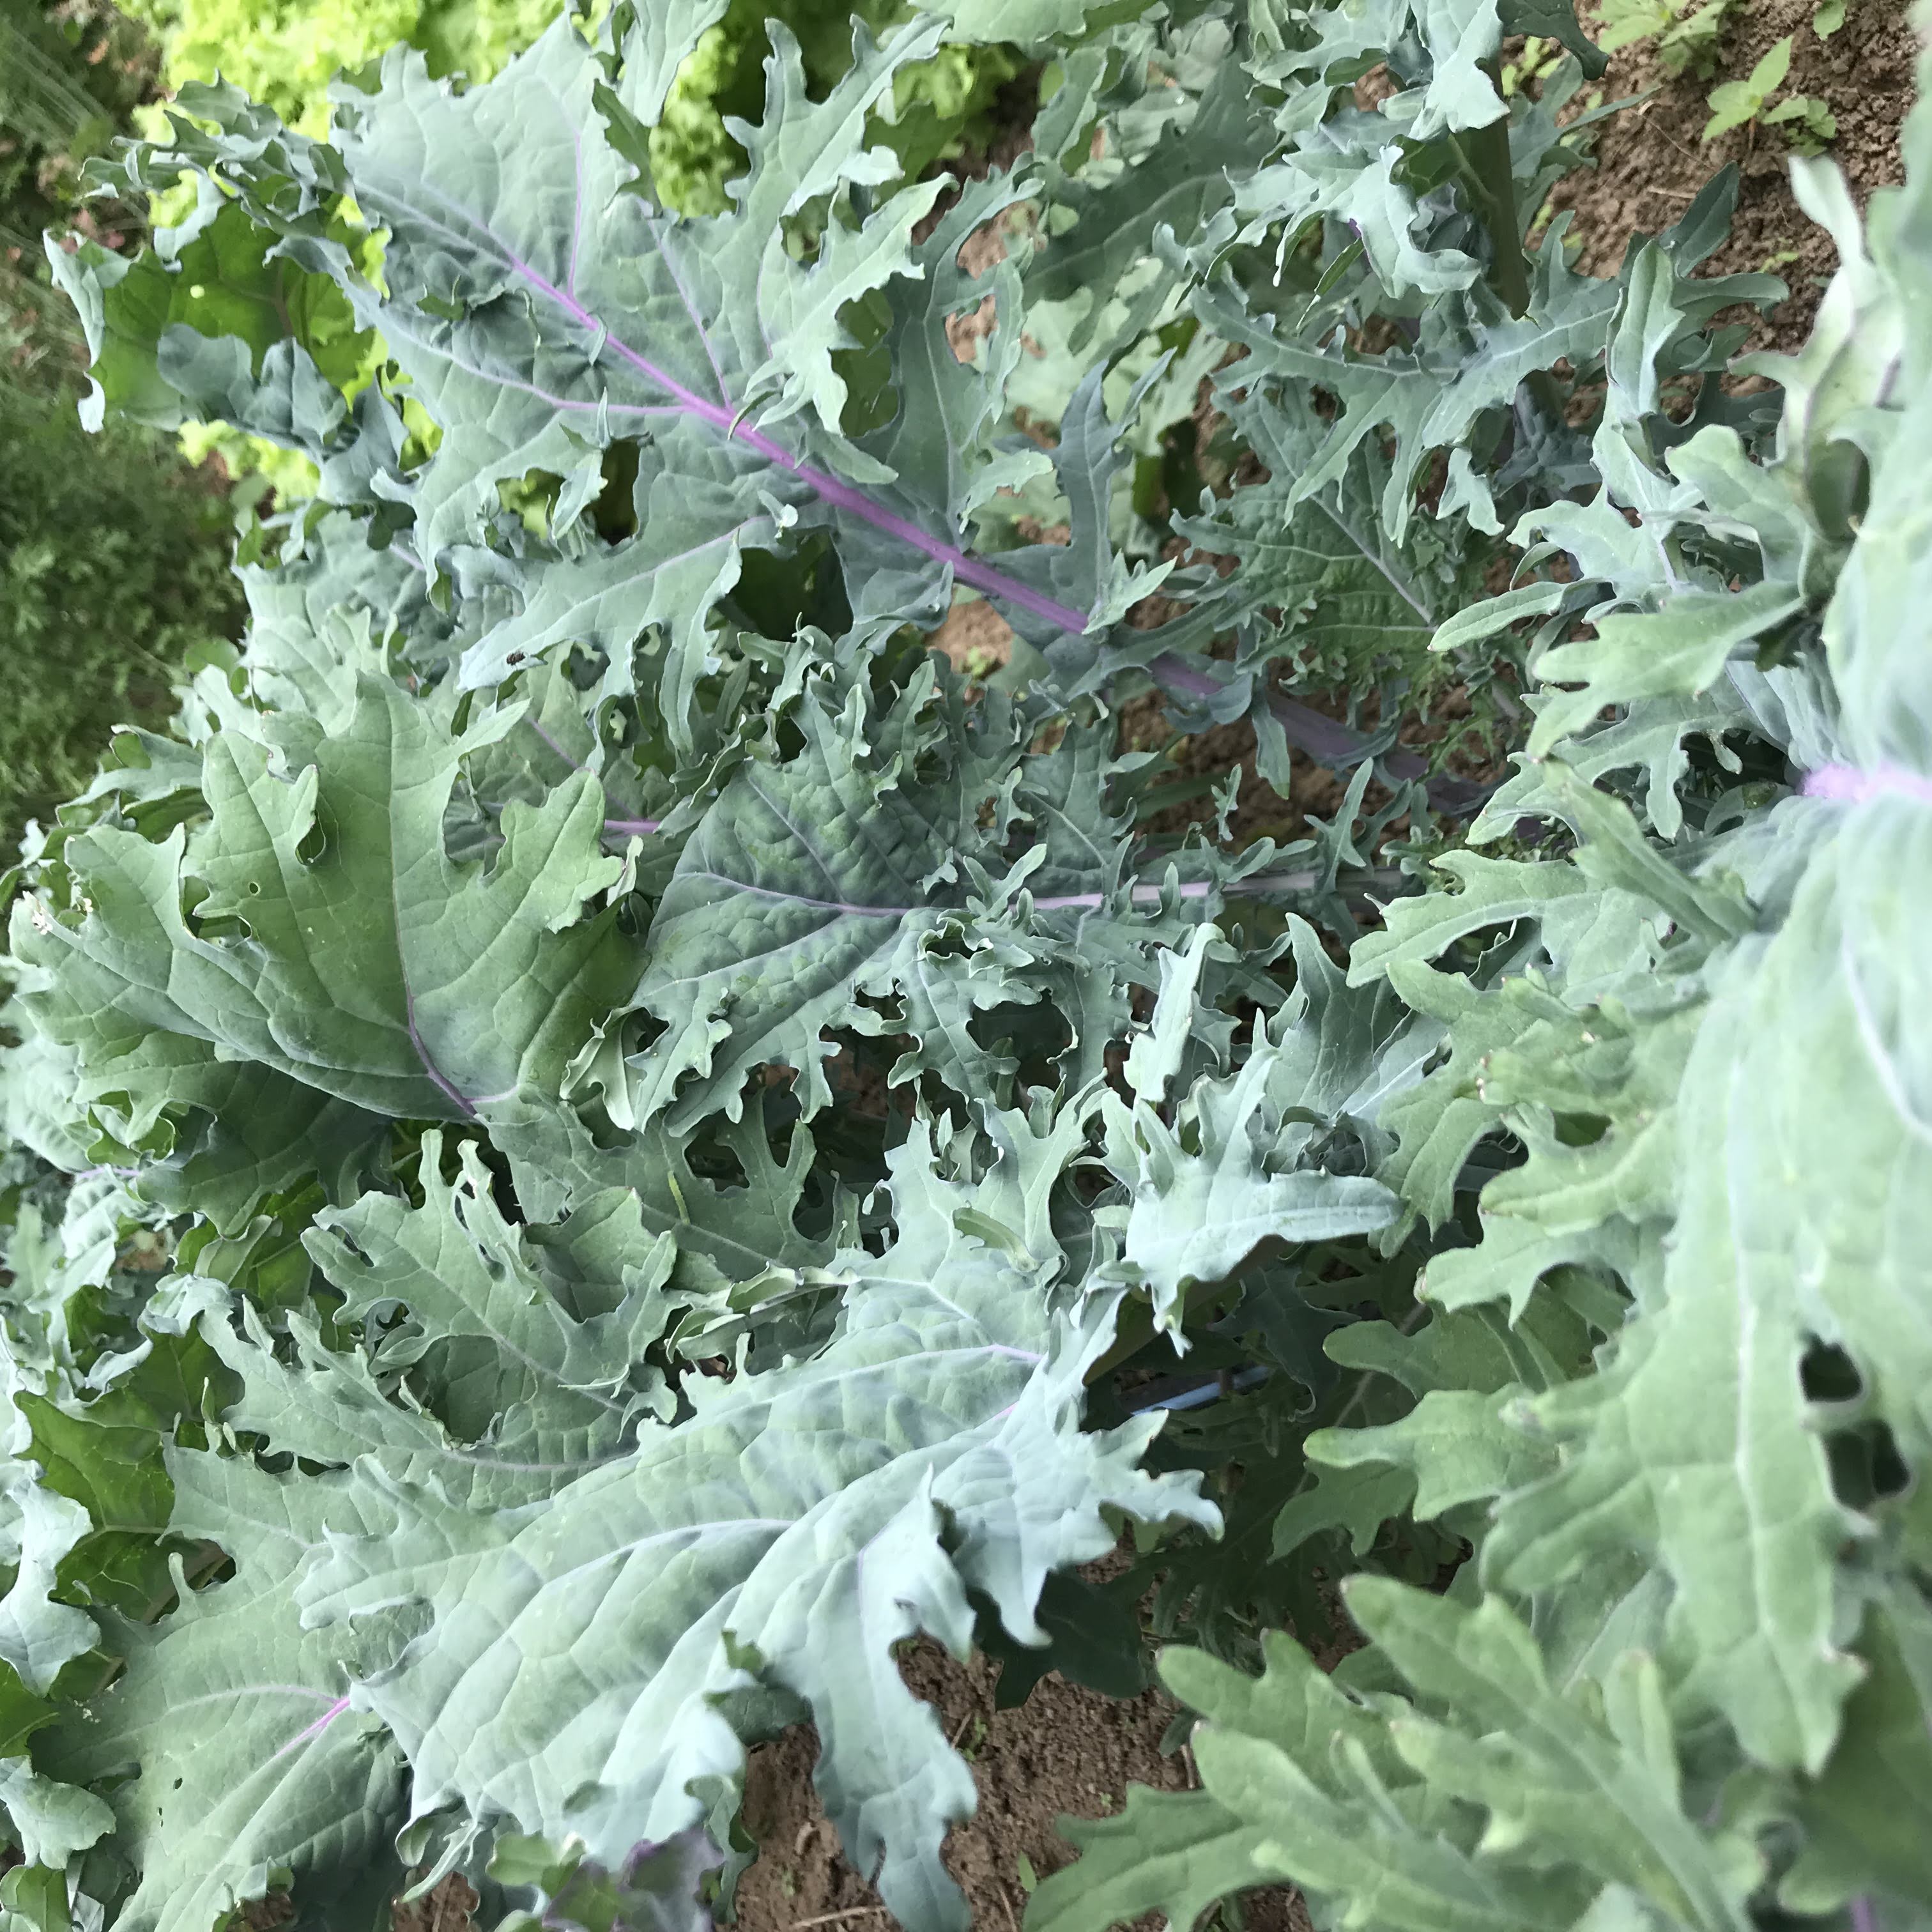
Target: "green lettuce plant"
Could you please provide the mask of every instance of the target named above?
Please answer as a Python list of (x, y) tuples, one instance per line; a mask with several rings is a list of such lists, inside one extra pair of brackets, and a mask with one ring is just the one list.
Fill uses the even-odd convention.
[[(1903, 1889), (1788, 1813), (1821, 1790), (1863, 1659), (1840, 1545), (1905, 1629), (1914, 1591), (1909, 896), (1858, 879), (1903, 878), (1919, 805), (1881, 485), (1916, 366), (1894, 290), (1919, 256), (1909, 194), (1883, 204), (1790, 403), (1727, 393), (1728, 308), (1782, 294), (1765, 278), (1696, 274), (1724, 236), (1735, 177), (1718, 180), (1617, 275), (1576, 274), (1553, 224), (1525, 240), (1585, 136), (1562, 110), (1600, 67), (1566, 7), (1092, 5), (948, 0), (874, 38), (815, 93), (797, 40), (770, 28), (760, 116), (732, 130), (747, 156), (727, 206), (668, 209), (652, 130), (722, 0), (565, 17), (493, 81), (464, 92), (400, 48), (344, 89), (326, 140), (222, 86), (184, 91), (164, 142), (104, 178), (124, 192), (193, 182), (195, 202), (137, 261), (85, 247), (56, 263), (94, 352), (94, 411), (220, 419), (302, 452), (319, 496), (243, 547), (249, 633), (235, 663), (210, 664), (170, 733), (128, 734), (19, 880), (5, 1124), (11, 1530), (4, 1801), (28, 1875), (10, 1886), (56, 1922), (200, 1932), (271, 1892), (301, 1923), (376, 1924), (406, 1876), (463, 1871), (489, 1922), (687, 1923), (729, 1900), (747, 1745), (808, 1717), (818, 1786), (849, 1853), (912, 1928), (964, 1922), (939, 1850), (973, 1780), (896, 1650), (924, 1635), (1131, 1690), (1144, 1682), (1132, 1604), (1207, 1649), (1274, 1668), (1175, 1682), (1351, 1783), (1382, 1838), (1336, 1876), (1297, 1871), (1324, 1913), (1370, 1922), (1418, 1820), (1429, 1869), (1527, 1923), (1673, 1911), (1616, 1822), (1634, 1812), (1677, 1859), (1695, 1910)], [(1106, 1834), (1032, 1909), (1175, 1918), (1286, 1868), (1287, 1826), (1219, 1787)], [(900, 76), (948, 44), (1051, 60), (1030, 152), (962, 183), (909, 180), (878, 137)], [(1298, 1676), (1275, 1628), (1321, 1608), (1320, 1584), (1361, 1561), (1388, 1573), (1360, 1602), (1381, 1679)], [(1253, 778), (1232, 771), (1177, 818), (1173, 773), (1120, 740), (1120, 707), (1150, 690), (1184, 734), (1245, 724)], [(993, 602), (1014, 630), (1012, 662), (970, 690), (926, 646), (956, 595)], [(1333, 818), (1284, 844), (1234, 836), (1253, 784), (1340, 779)], [(1844, 1066), (1831, 1180), (1793, 1184), (1795, 1096)], [(1751, 1276), (1724, 1220), (1730, 1136), (1778, 1233)], [(1388, 1635), (1384, 1598), (1457, 1658), (1505, 1659), (1507, 1698)], [(1429, 1705), (1438, 1755), (1394, 1788), (1402, 1671)], [(1505, 102), (1493, 76), (1506, 32), (1571, 50)], [(1733, 1809), (1682, 1816), (1675, 1739)], [(1144, 1565), (1110, 1592), (1078, 1568), (1132, 1530)], [(1874, 650), (1835, 644), (1844, 585), (1866, 580)], [(1902, 842), (1870, 875), (1841, 863), (1876, 812)]]

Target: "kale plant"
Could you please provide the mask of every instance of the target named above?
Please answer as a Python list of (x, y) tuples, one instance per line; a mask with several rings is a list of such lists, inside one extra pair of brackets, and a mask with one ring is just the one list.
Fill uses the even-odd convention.
[[(1841, 264), (1804, 350), (1738, 364), (1779, 384), (1783, 411), (1768, 461), (1723, 424), (1633, 461), (1645, 380), (1612, 349), (1595, 498), (1526, 517), (1516, 532), (1560, 574), (1465, 610), (1437, 634), (1440, 647), (1540, 610), (1528, 740), (1435, 890), (1399, 902), (1351, 956), (1351, 988), (1385, 988), (1446, 1028), (1438, 1060), (1379, 1114), (1394, 1151), (1375, 1172), (1402, 1197), (1410, 1272), (1380, 1322), (1340, 1329), (1325, 1352), (1359, 1377), (1336, 1419), (1305, 1443), (1310, 1478), (1272, 1520), (1273, 1554), (1318, 1551), (1369, 1644), (1326, 1677), (1290, 1636), (1269, 1634), (1259, 1678), (1198, 1651), (1170, 1651), (1162, 1674), (1203, 1720), (1192, 1738), (1204, 1789), (1178, 1798), (1141, 1792), (1122, 1817), (1079, 1828), (1088, 1855), (1040, 1889), (1029, 1928), (1071, 1932), (1160, 1908), (1178, 1926), (1245, 1886), (1289, 1880), (1305, 1888), (1316, 1924), (1380, 1928), (1918, 1926), (1932, 1904), (1932, 1551), (1925, 1502), (1927, 1310), (1932, 1308), (1926, 970), (1928, 656), (1922, 602), (1923, 453), (1932, 403), (1932, 112), (1907, 122), (1906, 186), (1876, 192), (1862, 228), (1835, 169), (1798, 164), (1798, 196), (1834, 236)], [(1400, 1574), (1417, 1540), (1460, 1567), (1440, 1594)], [(1664, 278), (1628, 314), (1666, 328), (1676, 292)]]
[[(742, 1864), (735, 1820), (747, 1745), (809, 1718), (818, 1786), (850, 1855), (914, 1932), (965, 1922), (938, 1853), (974, 1787), (897, 1651), (919, 1636), (1004, 1658), (1015, 1689), (1056, 1666), (1113, 1688), (1142, 1682), (1132, 1615), (1150, 1582), (1161, 1624), (1270, 1677), (1171, 1664), (1211, 1780), (1096, 1847), (1035, 1909), (1087, 1922), (1214, 1898), (1286, 1870), (1348, 1923), (1696, 1923), (1755, 1907), (1824, 1912), (1870, 1890), (1906, 1897), (1818, 1775), (1853, 1739), (1856, 1774), (1910, 1791), (1897, 1688), (1917, 1669), (1910, 1478), (1922, 1247), (1906, 920), (1924, 783), (1909, 668), (1909, 192), (1874, 219), (1868, 260), (1834, 175), (1804, 177), (1848, 253), (1814, 349), (1753, 394), (1718, 380), (1744, 332), (1718, 318), (1782, 292), (1694, 272), (1723, 239), (1734, 176), (1602, 280), (1570, 268), (1562, 224), (1529, 228), (1550, 182), (1582, 157), (1586, 74), (1600, 70), (1565, 4), (944, 0), (814, 88), (776, 23), (760, 118), (732, 128), (747, 159), (716, 214), (662, 206), (652, 131), (722, 0), (567, 16), (490, 83), (464, 92), (405, 49), (339, 85), (326, 141), (220, 87), (182, 90), (170, 138), (108, 171), (122, 190), (196, 184), (193, 214), (132, 260), (86, 247), (56, 261), (95, 351), (96, 416), (222, 420), (300, 451), (318, 466), (314, 504), (261, 526), (239, 561), (250, 622), (233, 664), (204, 669), (176, 730), (135, 732), (32, 856), (14, 908), (4, 1121), (12, 1170), (4, 1796), (25, 1860), (0, 1900), (39, 1922), (201, 1932), (284, 1892), (297, 1923), (382, 1923), (399, 1886), (460, 1870), (490, 1923), (701, 1923)], [(1009, 171), (910, 182), (870, 135), (897, 78), (944, 46), (1014, 44), (1047, 61), (1033, 146)], [(1354, 1600), (1381, 1642), (1342, 1684), (1309, 1678), (1286, 1638), (1323, 1613), (1320, 1584), (1357, 1562), (1386, 1573)], [(1123, 728), (1148, 693), (1194, 737), (1226, 725), (1253, 751), (1202, 800)], [(956, 676), (926, 640), (962, 592), (989, 600), (1016, 632), (1012, 664), (982, 688)], [(1333, 772), (1337, 806), (1282, 843), (1239, 829), (1256, 790)], [(1329, 1795), (1354, 1866), (1298, 1864), (1290, 1830), (1339, 1735)], [(1555, 38), (1570, 56), (1535, 86), (1498, 92), (1505, 33)], [(1403, 1775), (1398, 1672), (1424, 1700), (1435, 1756)], [(1108, 1591), (1078, 1570), (1132, 1530), (1143, 1564)], [(1403, 1646), (1404, 1606), (1462, 1675)], [(1500, 1646), (1513, 1704), (1473, 1662)]]

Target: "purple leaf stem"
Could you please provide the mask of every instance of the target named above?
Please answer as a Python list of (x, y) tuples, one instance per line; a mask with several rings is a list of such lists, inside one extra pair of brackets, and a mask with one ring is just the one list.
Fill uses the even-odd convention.
[[(1349, 728), (1294, 700), (1278, 693), (1270, 693), (1267, 702), (1288, 742), (1326, 764), (1340, 766), (1360, 762), (1368, 741)], [(1214, 696), (1220, 688), (1214, 678), (1171, 653), (1154, 659), (1148, 667), (1150, 675), (1166, 689), (1186, 698), (1201, 699)], [(1428, 796), (1436, 809), (1454, 815), (1467, 812), (1486, 797), (1493, 788), (1442, 773), (1428, 781)], [(1427, 768), (1424, 759), (1404, 748), (1388, 753), (1378, 761), (1388, 776), (1404, 782), (1422, 777)]]
[(1932, 804), (1932, 779), (1889, 762), (1868, 769), (1844, 765), (1826, 766), (1807, 775), (1802, 788), (1804, 796), (1849, 803), (1861, 803), (1884, 796), (1904, 798), (1921, 804)]
[(602, 332), (604, 346), (630, 363), (645, 378), (671, 398), (678, 407), (748, 446), (808, 485), (819, 497), (952, 568), (958, 580), (1079, 634), (1088, 627), (1087, 615), (1012, 579), (958, 548), (931, 536), (912, 523), (874, 502), (861, 491), (793, 454), (771, 437), (743, 422), (741, 413), (691, 391), (616, 335), (568, 291), (557, 287), (481, 222), (478, 224), (502, 248), (507, 264), (593, 335)]
[[(623, 340), (568, 291), (552, 283), (485, 224), (464, 210), (500, 249), (508, 266), (673, 400), (674, 406), (745, 444), (803, 483), (826, 502), (951, 568), (956, 580), (1052, 622), (1072, 635), (1083, 634), (1089, 628), (1089, 615), (1010, 577), (958, 546), (938, 539), (826, 471), (808, 463), (742, 419), (742, 412), (691, 390)], [(1358, 760), (1366, 741), (1347, 728), (1289, 698), (1271, 694), (1269, 704), (1290, 742), (1327, 763)], [(1212, 694), (1215, 680), (1168, 653), (1149, 667), (1157, 682), (1178, 694), (1197, 698)], [(1445, 809), (1466, 808), (1470, 788), (1463, 782), (1442, 777), (1431, 782), (1431, 796)], [(1420, 777), (1426, 766), (1412, 752), (1396, 752), (1383, 760), (1384, 771), (1400, 781)]]
[(409, 982), (406, 966), (403, 973), (406, 1035), (424, 1071), (433, 1084), (457, 1108), (461, 1118), (467, 1121), (476, 1119), (476, 1106), (439, 1069), (422, 1036), (416, 1021), (413, 990)]
[(284, 1744), (274, 1755), (278, 1759), (326, 1730), (349, 1707), (350, 1699), (346, 1695), (337, 1700), (313, 1723)]

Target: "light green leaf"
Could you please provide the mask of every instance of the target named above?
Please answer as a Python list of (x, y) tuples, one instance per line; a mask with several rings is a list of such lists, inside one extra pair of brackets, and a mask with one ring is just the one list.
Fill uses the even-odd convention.
[(396, 1301), (406, 1306), (416, 1332), (386, 1335), (380, 1358), (400, 1366), (436, 1343), (481, 1344), (501, 1379), (482, 1401), (485, 1414), (500, 1418), (535, 1400), (577, 1396), (586, 1424), (601, 1410), (622, 1412), (615, 1394), (643, 1364), (646, 1348), (660, 1337), (670, 1309), (661, 1291), (670, 1263), (669, 1236), (626, 1257), (621, 1304), (610, 1311), (576, 1318), (560, 1304), (525, 1256), (493, 1198), (490, 1175), (472, 1142), (460, 1146), (456, 1179), (442, 1178), (442, 1136), (426, 1132), (417, 1172), (424, 1202), (412, 1208), (392, 1195), (366, 1194), (350, 1208), (325, 1212), (306, 1239), (310, 1252), (345, 1296), (341, 1318), (365, 1321)]
[[(1060, 225), (1027, 275), (1028, 292), (1034, 300), (1062, 301), (1084, 291), (1111, 290), (1137, 261), (1152, 252), (1156, 230), (1164, 227), (1185, 247), (1231, 196), (1231, 177), (1244, 172), (1267, 143), (1263, 111), (1238, 61), (1223, 61), (1187, 127), (1162, 146), (1159, 166), (1130, 169), (1094, 183), (1075, 176), (1056, 200), (1076, 217), (1062, 232)], [(1073, 347), (1084, 348), (1100, 325), (1104, 304), (1096, 300), (1076, 334)]]
[[(1844, 833), (1813, 858), (1784, 929), (1742, 956), (1698, 1031), (1684, 1074), (1677, 1130), (1685, 1148), (1726, 1149), (1724, 1161), (1688, 1163), (1660, 1306), (1629, 1326), (1606, 1373), (1539, 1405), (1542, 1423), (1569, 1447), (1562, 1474), (1505, 1504), (1484, 1556), (1490, 1573), (1528, 1588), (1573, 1569), (1599, 1537), (1615, 1534), (1654, 1551), (1678, 1586), (1672, 1627), (1694, 1661), (1693, 1680), (1762, 1760), (1816, 1768), (1828, 1755), (1860, 1667), (1833, 1636), (1836, 1553), (1860, 1526), (1835, 1499), (1796, 1370), (1804, 1338), (1822, 1320), (1872, 1381), (1883, 1412), (1915, 1459), (1932, 1439), (1912, 1378), (1926, 1288), (1923, 1244), (1911, 1232), (1926, 1193), (1918, 1114), (1913, 948), (1901, 940), (1904, 904), (1871, 868), (1903, 859), (1922, 835), (1906, 806), (1863, 807), (1857, 860)], [(1812, 1131), (1823, 1108), (1838, 1126), (1826, 1141)]]
[(9, 1539), (13, 1580), (0, 1604), (0, 1659), (28, 1690), (43, 1696), (50, 1692), (62, 1667), (93, 1647), (98, 1639), (94, 1622), (84, 1611), (52, 1598), (60, 1564), (92, 1526), (87, 1510), (70, 1497), (40, 1485), (30, 1465), (13, 1463), (5, 1469), (10, 1514), (18, 1514)]
[(1370, 1427), (1318, 1431), (1309, 1438), (1306, 1450), (1310, 1460), (1327, 1468), (1350, 1469), (1370, 1465), (1390, 1465), (1406, 1471), (1414, 1498), (1406, 1506), (1418, 1520), (1431, 1520), (1466, 1503), (1502, 1496), (1549, 1474), (1555, 1467), (1554, 1451), (1512, 1425), (1511, 1411), (1520, 1393), (1514, 1389), (1486, 1395), (1468, 1390), (1436, 1390), (1425, 1394), (1410, 1414), (1398, 1422)]
[(1222, 373), (1219, 387), (1322, 388), (1336, 397), (1341, 406), (1321, 434), (1313, 457), (1287, 493), (1285, 510), (1317, 495), (1342, 478), (1353, 452), (1379, 426), (1393, 433), (1394, 454), (1381, 504), (1382, 524), (1395, 544), (1406, 543), (1413, 512), (1413, 492), (1420, 466), (1431, 452), (1462, 444), (1484, 410), (1511, 400), (1522, 381), (1565, 356), (1580, 364), (1604, 350), (1618, 305), (1616, 286), (1571, 273), (1555, 225), (1538, 254), (1537, 280), (1528, 313), (1511, 319), (1485, 291), (1473, 291), (1465, 304), (1444, 299), (1428, 309), (1416, 348), (1358, 358), (1342, 346), (1318, 350), (1249, 310), (1227, 284), (1214, 287), (1196, 298), (1196, 314), (1219, 336), (1250, 349), (1250, 358)]
[(1542, 656), (1537, 669), (1546, 686), (1580, 685), (1582, 688), (1554, 694), (1541, 705), (1526, 748), (1531, 758), (1542, 758), (1609, 705), (1666, 696), (1699, 697), (1717, 681), (1730, 656), (1767, 634), (1802, 607), (1803, 598), (1792, 586), (1768, 581), (1740, 592), (1683, 596), (1670, 600), (1660, 613), (1640, 616), (1612, 615), (1600, 620), (1594, 639), (1560, 645)]
[(192, 1590), (177, 1568), (182, 1606), (159, 1626), (119, 1625), (114, 1641), (126, 1664), (117, 1681), (89, 1706), (93, 1722), (67, 1728), (40, 1754), (50, 1772), (80, 1784), (134, 1773), (111, 1788), (118, 1844), (141, 1876), (116, 1922), (127, 1932), (201, 1932), (242, 1903), (265, 1897), (279, 1871), (292, 1870), (318, 1899), (381, 1858), (405, 1804), (406, 1772), (399, 1753), (368, 1718), (347, 1708), (351, 1672), (386, 1641), (386, 1618), (347, 1629), (304, 1632), (287, 1612), (290, 1582), (311, 1548), (358, 1525), (352, 1501), (340, 1487), (310, 1479), (295, 1484), (260, 1475), (248, 1461), (176, 1450), (168, 1461), (176, 1499), (172, 1527), (184, 1537), (214, 1538), (237, 1559), (232, 1580)]
[(93, 1845), (115, 1826), (114, 1814), (105, 1802), (89, 1792), (57, 1783), (36, 1772), (26, 1757), (0, 1759), (0, 1804), (18, 1838), (21, 1852), (27, 1864), (64, 1869), (71, 1856)]
[[(1018, 1641), (1038, 1642), (1031, 1610), (1044, 1574), (1112, 1546), (1101, 1502), (1144, 1518), (1213, 1519), (1186, 1480), (1142, 1477), (1132, 1467), (1155, 1424), (1140, 1420), (1105, 1437), (1074, 1430), (1084, 1372), (1111, 1332), (1112, 1298), (1095, 1300), (1078, 1330), (1049, 1312), (1040, 1286), (953, 1223), (966, 1197), (933, 1175), (923, 1127), (892, 1158), (897, 1243), (881, 1260), (853, 1254), (838, 1337), (814, 1358), (692, 1390), (697, 1412), (676, 1426), (644, 1424), (634, 1455), (565, 1484), (542, 1504), (488, 1516), (460, 1510), (434, 1486), (359, 1464), (350, 1487), (389, 1528), (334, 1540), (314, 1562), (298, 1593), (308, 1622), (333, 1628), (386, 1604), (420, 1604), (428, 1627), (353, 1694), (392, 1726), (410, 1756), (418, 1816), (455, 1801), (557, 1841), (574, 1832), (608, 1864), (639, 1834), (659, 1839), (701, 1815), (692, 1780), (739, 1774), (742, 1750), (729, 1724), (730, 1694), (758, 1681), (802, 1700), (830, 1744), (818, 1782), (852, 1856), (905, 1917), (926, 1924), (963, 1922), (937, 1853), (946, 1823), (971, 1808), (970, 1776), (898, 1677), (890, 1646), (921, 1628), (961, 1650), (971, 1629), (965, 1586), (982, 1590)], [(574, 1660), (582, 1631), (595, 1626), (608, 1666), (589, 1682)], [(506, 1678), (506, 1633), (518, 1660)], [(480, 1622), (464, 1606), (495, 1606)]]
[[(33, 1001), (55, 1037), (81, 1036), (91, 1089), (137, 1095), (136, 1135), (175, 1095), (170, 1066), (221, 1058), (249, 1061), (372, 1112), (430, 1120), (466, 1120), (526, 1086), (554, 1088), (596, 1014), (620, 997), (634, 968), (608, 915), (580, 922), (586, 902), (616, 878), (619, 863), (599, 850), (602, 805), (595, 781), (579, 776), (535, 810), (514, 802), (504, 812), (506, 846), (492, 866), (453, 863), (443, 847), (443, 818), (464, 752), (514, 721), (501, 717), (453, 740), (395, 686), (363, 685), (352, 721), (340, 736), (293, 728), (286, 777), (262, 746), (226, 733), (208, 744), (202, 778), (213, 821), (190, 845), (178, 830), (160, 846), (104, 826), (67, 848), (98, 910), (70, 926), (16, 907), (16, 947), (30, 956), (62, 962), (62, 1000)], [(192, 886), (200, 889), (191, 925), (183, 904)]]
[(1470, 1738), (1420, 1715), (1394, 1720), (1390, 1732), (1396, 1750), (1424, 1777), (1458, 1790), (1490, 1813), (1484, 1846), (1501, 1853), (1516, 1848), (1539, 1862), (1555, 1845), (1598, 1878), (1630, 1887), (1687, 1926), (1742, 1928), (1744, 1900), (1758, 1875), (1758, 1856), (1745, 1840), (1709, 1838), (1682, 1813), (1678, 1775), (1654, 1665), (1636, 1654), (1624, 1658), (1608, 1687), (1604, 1719), (1596, 1723), (1552, 1690), (1529, 1631), (1494, 1598), (1473, 1610), (1384, 1579), (1361, 1577), (1348, 1588), (1351, 1612), (1422, 1695), (1446, 1702), (1478, 1735)]
[(1130, 1192), (1118, 1274), (1146, 1283), (1159, 1326), (1178, 1329), (1187, 1284), (1225, 1280), (1262, 1244), (1271, 1240), (1294, 1244), (1377, 1231), (1396, 1219), (1398, 1204), (1386, 1189), (1370, 1178), (1291, 1166), (1314, 1142), (1317, 1131), (1297, 1106), (1300, 1096), (1270, 1091), (1276, 1054), (1259, 1024), (1246, 1064), (1228, 1080), (1198, 1082), (1171, 1126), (1144, 1100), (1130, 1111), (1112, 1096), (1105, 1096), (1108, 1168)]
[(1061, 1820), (1061, 1830), (1080, 1851), (1079, 1860), (1044, 1879), (1027, 1904), (1025, 1932), (1097, 1932), (1159, 1910), (1172, 1926), (1192, 1926), (1209, 1906), (1244, 1885), (1262, 1881), (1257, 1855), (1264, 1839), (1261, 1829), (1232, 1817), (1207, 1792), (1159, 1793), (1134, 1784), (1118, 1814), (1096, 1820)]
[(1118, 10), (1110, 0), (928, 0), (925, 10), (940, 16), (947, 24), (949, 38), (982, 44), (1011, 42), (1030, 50), (1082, 34), (1093, 15)]

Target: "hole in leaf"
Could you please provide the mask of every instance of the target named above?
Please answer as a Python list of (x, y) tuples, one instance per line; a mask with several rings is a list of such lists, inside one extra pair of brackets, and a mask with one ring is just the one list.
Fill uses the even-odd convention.
[(750, 548), (742, 553), (740, 576), (728, 599), (751, 627), (761, 635), (774, 639), (790, 639), (806, 625), (816, 623), (834, 637), (844, 634), (853, 621), (842, 580), (828, 539), (819, 534), (802, 541), (790, 556)]
[(1814, 1340), (1801, 1363), (1801, 1382), (1808, 1401), (1823, 1403), (1843, 1403), (1855, 1401), (1864, 1393), (1864, 1381), (1850, 1357), (1838, 1346)]
[(635, 534), (639, 524), (633, 496), (640, 467), (640, 445), (633, 439), (614, 442), (604, 452), (602, 468), (603, 485), (590, 512), (592, 524), (600, 538), (614, 544)]
[(562, 488), (562, 478), (553, 472), (533, 468), (518, 478), (500, 480), (497, 485), (498, 498), (504, 509), (520, 518), (531, 536), (548, 536)]
[(1910, 1485), (1911, 1473), (1900, 1453), (1893, 1432), (1883, 1421), (1874, 1418), (1850, 1429), (1834, 1432), (1826, 1438), (1833, 1492), (1846, 1507), (1861, 1510), (1902, 1494)]

